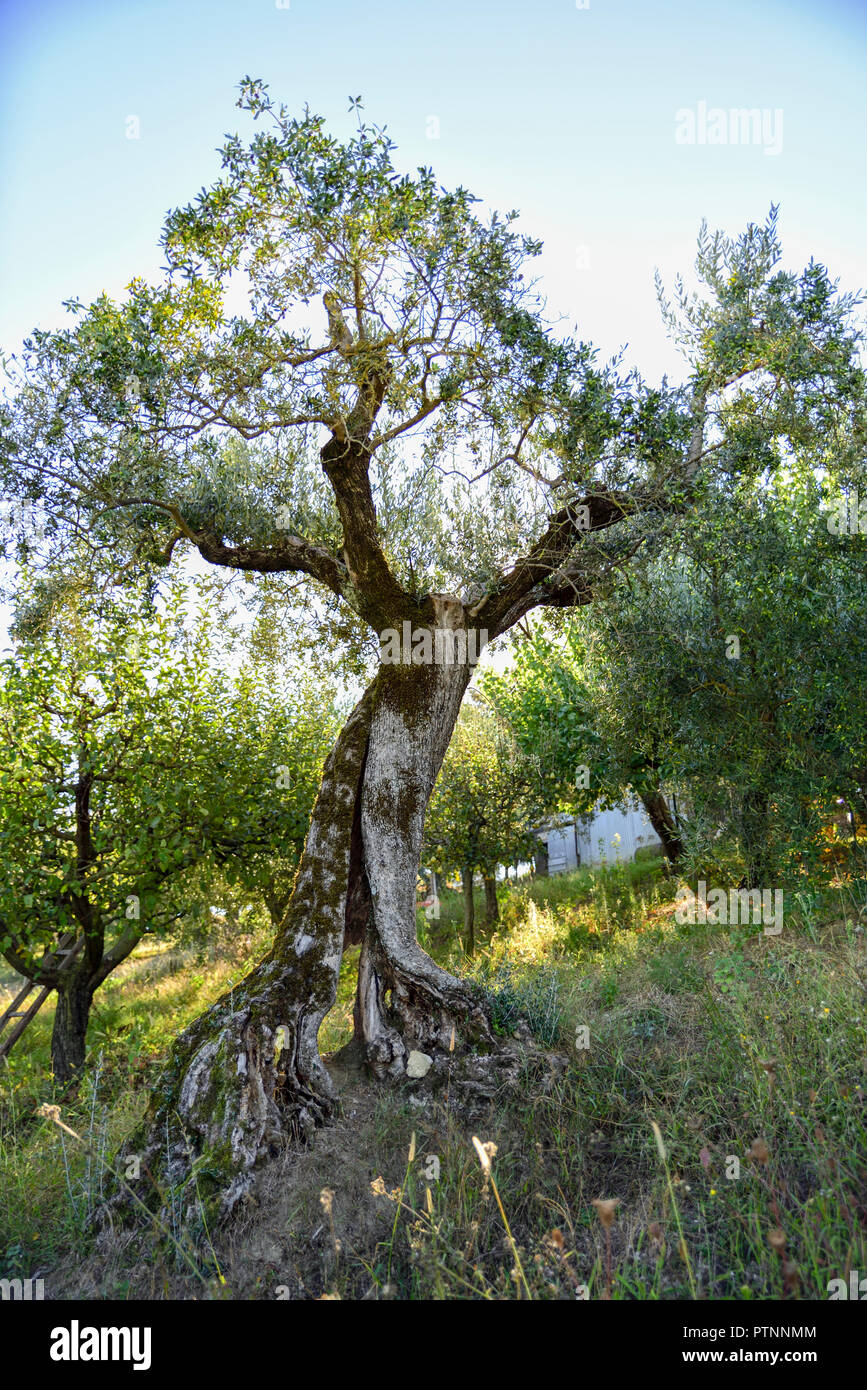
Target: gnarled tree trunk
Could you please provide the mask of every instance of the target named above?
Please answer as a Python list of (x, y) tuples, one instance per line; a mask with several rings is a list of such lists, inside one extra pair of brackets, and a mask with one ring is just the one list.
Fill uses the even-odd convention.
[[(465, 663), (383, 666), (351, 716), (326, 763), (293, 895), (271, 952), (249, 976), (187, 1029), (177, 1042), (144, 1126), (128, 1148), (145, 1156), (145, 1166), (160, 1186), (184, 1184), (197, 1158), (199, 1194), (218, 1197), (224, 1214), (252, 1190), (257, 1166), (290, 1138), (306, 1137), (333, 1114), (336, 1092), (316, 1046), (320, 1024), (335, 1000), (344, 943), (362, 941), (355, 1009), (355, 1033), (372, 1073), (380, 1079), (404, 1077), (413, 1053), (424, 1055), (423, 1069), (460, 1044), (491, 1038), (488, 1016), (475, 993), (434, 963), (415, 940), (415, 891), (425, 810), (473, 668)], [(464, 611), (457, 600), (436, 600), (435, 610), (441, 626), (459, 625)]]
[[(364, 864), (371, 896), (371, 910), (362, 951), (355, 1026), (369, 1063), (377, 1076), (402, 1075), (411, 1050), (431, 1058), (461, 1043), (490, 1037), (489, 1021), (475, 994), (436, 964), (417, 943), (415, 925), (415, 888), (426, 808), (473, 669), (466, 663), (433, 663), (417, 667), (399, 665), (383, 668), (370, 733), (361, 805)], [(454, 629), (461, 624), (463, 610), (458, 600), (434, 599), (438, 626)]]
[(204, 1157), (209, 1179), (199, 1181), (199, 1193), (218, 1197), (222, 1211), (229, 1211), (252, 1187), (255, 1168), (263, 1158), (276, 1154), (288, 1136), (304, 1136), (330, 1117), (336, 1100), (334, 1086), (318, 1052), (317, 1037), (322, 1020), (334, 1003), (347, 925), (356, 812), (373, 706), (373, 686), (354, 709), (326, 762), (292, 898), (271, 951), (238, 988), (231, 989), (177, 1039), (143, 1125), (126, 1148), (143, 1156), (145, 1169), (153, 1176), (157, 1193), (186, 1183), (194, 1160)]

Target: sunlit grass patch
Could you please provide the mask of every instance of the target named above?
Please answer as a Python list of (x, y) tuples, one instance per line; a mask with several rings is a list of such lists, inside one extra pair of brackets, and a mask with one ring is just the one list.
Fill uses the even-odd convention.
[[(867, 954), (855, 891), (844, 915), (838, 893), (794, 907), (779, 938), (737, 928), (678, 925), (671, 909), (675, 883), (616, 870), (513, 884), (502, 894), (501, 921), (481, 938), (475, 960), (465, 958), (449, 913), (461, 907), (459, 895), (445, 895), (443, 920), (428, 924), (431, 952), (480, 983), (492, 1006), (495, 1028), (508, 1037), (523, 1019), (541, 1044), (565, 1058), (565, 1066), (547, 1083), (534, 1073), (472, 1133), (446, 1093), (427, 1109), (397, 1088), (346, 1091), (341, 1118), (303, 1156), (287, 1154), (272, 1200), (231, 1247), (233, 1296), (268, 1297), (284, 1281), (301, 1297), (566, 1299), (827, 1297), (828, 1280), (866, 1266), (867, 1115)], [(0, 1258), (8, 1275), (29, 1275), (74, 1250), (89, 1259), (89, 1214), (100, 1197), (98, 1165), (61, 1144), (56, 1131), (33, 1117), (36, 1103), (52, 1096), (44, 1067), (48, 1017), (2, 1079)], [(95, 1028), (90, 1078), (68, 1105), (69, 1122), (108, 1154), (134, 1125), (175, 1034), (249, 968), (251, 962), (189, 956), (168, 966), (141, 964), (107, 993)], [(337, 1001), (319, 1033), (322, 1053), (336, 1052), (351, 1036), (358, 947), (348, 952)], [(497, 1146), (488, 1180), (471, 1139)], [(173, 1297), (184, 1291), (186, 1274), (174, 1270)], [(258, 1250), (278, 1250), (264, 1274)], [(329, 1218), (319, 1201), (322, 1190), (333, 1193)], [(134, 1277), (120, 1267), (118, 1288)]]

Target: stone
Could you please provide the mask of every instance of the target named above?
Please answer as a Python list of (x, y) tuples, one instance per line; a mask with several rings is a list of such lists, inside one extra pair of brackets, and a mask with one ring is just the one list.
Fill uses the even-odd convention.
[(427, 1054), (414, 1050), (409, 1053), (406, 1068), (406, 1074), (409, 1079), (417, 1079), (425, 1076), (431, 1067), (433, 1062), (432, 1057)]

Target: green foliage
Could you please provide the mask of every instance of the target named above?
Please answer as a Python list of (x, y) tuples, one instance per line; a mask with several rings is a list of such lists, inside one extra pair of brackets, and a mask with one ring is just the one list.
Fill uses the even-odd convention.
[(552, 628), (541, 626), (513, 640), (514, 659), (506, 672), (484, 671), (481, 682), (482, 691), (512, 733), (524, 757), (532, 761), (551, 808), (578, 815), (590, 815), (598, 802), (618, 797), (624, 787), (612, 776), (611, 753), (594, 725), (592, 694), (584, 687), (581, 659), (564, 652)]
[[(347, 600), (350, 624), (364, 607), (339, 559), (346, 514), (319, 466), (322, 430), (363, 443), (370, 457), (380, 535), (393, 570), (412, 594), (488, 584), (515, 552), (532, 542), (549, 508), (515, 463), (516, 439), (530, 456), (555, 446), (597, 454), (605, 441), (615, 450), (622, 409), (631, 409), (631, 393), (609, 370), (595, 368), (590, 348), (551, 335), (525, 270), (541, 246), (515, 229), (516, 212), (482, 218), (468, 189), (443, 190), (430, 169), (401, 174), (387, 133), (360, 120), (355, 136), (337, 141), (313, 112), (294, 118), (257, 80), (244, 79), (238, 105), (259, 127), (248, 141), (232, 134), (223, 148), (223, 175), (191, 203), (168, 214), (162, 239), (168, 274), (159, 285), (133, 279), (123, 301), (68, 302), (73, 325), (59, 332), (34, 331), (12, 373), (14, 404), (4, 413), (0, 470), (8, 493), (38, 498), (49, 519), (45, 548), (52, 553), (83, 508), (90, 544), (109, 546), (117, 558), (158, 566), (182, 543), (243, 547), (242, 567), (260, 573), (298, 569), (331, 588), (314, 619), (335, 633), (334, 589)], [(244, 313), (230, 315), (223, 304), (230, 277), (241, 274), (247, 291)], [(472, 460), (470, 473), (450, 467), (457, 450)], [(252, 564), (252, 552), (266, 549), (269, 558)]]
[(445, 873), (464, 870), (479, 870), (492, 879), (499, 864), (513, 864), (532, 856), (539, 844), (532, 832), (546, 813), (544, 787), (538, 780), (536, 763), (522, 755), (500, 719), (482, 705), (469, 704), (462, 713), (449, 746), (428, 808), (425, 825), (424, 856), (427, 865)]
[[(555, 725), (559, 739), (544, 752), (548, 765), (562, 773), (563, 804), (579, 810), (659, 787), (676, 790), (683, 837), (694, 869), (769, 883), (769, 874), (799, 875), (804, 866), (821, 875), (825, 827), (840, 798), (864, 820), (867, 755), (863, 672), (867, 658), (864, 551), (860, 538), (829, 533), (820, 485), (804, 471), (791, 471), (772, 486), (742, 486), (735, 497), (714, 491), (595, 608), (516, 644), (514, 662), (507, 674), (489, 678), (486, 687), (526, 748)], [(568, 773), (584, 764), (590, 772), (583, 805), (568, 788)]]
[(325, 751), (337, 726), (334, 711), (318, 692), (302, 689), (295, 701), (249, 666), (233, 678), (215, 668), (213, 621), (204, 607), (184, 618), (185, 590), (176, 585), (168, 607), (154, 605), (146, 595), (119, 605), (105, 598), (82, 598), (55, 612), (51, 630), (20, 639), (14, 655), (5, 660), (0, 688), (0, 727), (10, 755), (0, 769), (0, 914), (1, 948), (16, 969), (32, 973), (40, 956), (66, 931), (86, 935), (96, 963), (115, 968), (144, 932), (164, 933), (194, 910), (204, 879), (218, 871), (227, 883), (286, 898), (307, 828)]

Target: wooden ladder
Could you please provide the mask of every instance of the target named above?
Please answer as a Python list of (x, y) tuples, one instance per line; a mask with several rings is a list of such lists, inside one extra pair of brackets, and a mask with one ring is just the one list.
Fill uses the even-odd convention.
[[(40, 988), (34, 981), (28, 981), (0, 1018), (0, 1034), (9, 1022), (16, 1020), (5, 1038), (0, 1041), (0, 1059), (5, 1058), (31, 1022), (55, 987), (51, 985)], [(81, 951), (84, 944), (83, 938), (74, 939), (74, 933), (68, 933), (61, 940), (55, 950), (47, 953), (41, 964), (43, 965), (56, 959), (62, 961), (61, 969), (66, 970)], [(24, 1004), (33, 991), (39, 989), (36, 999), (25, 1008)]]

